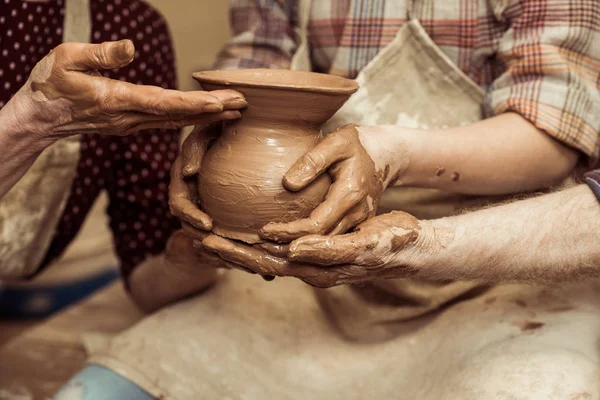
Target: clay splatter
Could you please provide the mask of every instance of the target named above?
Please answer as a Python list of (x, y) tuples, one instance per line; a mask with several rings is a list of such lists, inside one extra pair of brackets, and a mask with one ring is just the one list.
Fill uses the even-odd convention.
[(545, 323), (537, 321), (525, 320), (523, 321), (515, 321), (511, 323), (511, 325), (518, 327), (522, 330), (520, 331), (525, 331), (534, 330), (542, 328), (545, 324)]
[(515, 302), (516, 305), (523, 308), (527, 308), (528, 305), (524, 300), (520, 299), (516, 299)]

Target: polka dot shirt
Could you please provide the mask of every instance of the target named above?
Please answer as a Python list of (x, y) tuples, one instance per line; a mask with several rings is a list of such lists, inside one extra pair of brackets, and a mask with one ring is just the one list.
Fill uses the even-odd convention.
[[(125, 137), (82, 135), (80, 160), (64, 213), (58, 225), (50, 247), (41, 267), (46, 266), (60, 255), (77, 234), (88, 212), (101, 191), (106, 190), (111, 200), (107, 209), (116, 250), (122, 265), (122, 273), (126, 278), (135, 266), (148, 256), (162, 251), (169, 236), (179, 225), (169, 212), (168, 201), (169, 170), (178, 152), (179, 130), (152, 130)], [(136, 48), (135, 60), (128, 66), (117, 70), (103, 72), (104, 76), (134, 83), (173, 88), (177, 86), (172, 45), (168, 29), (163, 17), (146, 3), (136, 0), (90, 0), (93, 43), (131, 38)], [(51, 0), (47, 2), (29, 2), (21, 0), (0, 0), (0, 104), (2, 108), (25, 82), (34, 65), (62, 41), (64, 13), (64, 0)]]

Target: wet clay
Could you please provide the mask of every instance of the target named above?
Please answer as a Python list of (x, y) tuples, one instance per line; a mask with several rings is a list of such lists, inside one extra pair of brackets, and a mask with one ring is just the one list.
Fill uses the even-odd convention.
[(199, 205), (213, 220), (213, 232), (222, 236), (251, 243), (263, 242), (256, 232), (269, 222), (288, 222), (307, 217), (315, 207), (323, 201), (332, 181), (327, 174), (322, 175), (306, 188), (296, 192), (287, 191), (282, 184), (283, 176), (299, 157), (318, 143), (322, 138), (321, 127), (348, 99), (359, 88), (354, 81), (329, 75), (285, 70), (258, 70), (214, 71), (195, 73), (194, 77), (202, 86), (203, 90), (234, 89), (244, 95), (249, 105), (239, 121), (225, 123), (221, 135), (206, 153), (201, 166), (198, 184)]
[(270, 223), (258, 232), (261, 237), (269, 240), (286, 243), (310, 234), (323, 234), (334, 235), (343, 234), (365, 220), (374, 216), (384, 189), (384, 167), (379, 168), (363, 146), (358, 127), (352, 123), (337, 129), (315, 147), (304, 154), (289, 170), (284, 178), (284, 186), (293, 190), (301, 190), (323, 174), (328, 173), (334, 181), (327, 194), (326, 198), (311, 214), (309, 218), (301, 219), (287, 223)]

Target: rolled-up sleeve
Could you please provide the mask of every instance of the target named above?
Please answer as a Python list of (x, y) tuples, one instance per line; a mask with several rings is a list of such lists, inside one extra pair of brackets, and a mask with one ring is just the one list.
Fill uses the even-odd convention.
[(296, 2), (279, 0), (231, 0), (230, 5), (230, 18), (232, 37), (216, 59), (215, 69), (266, 68), (289, 68), (294, 53), (297, 47), (294, 26)]
[(593, 166), (598, 160), (600, 155), (600, 8), (598, 0), (549, 0), (545, 1), (523, 0), (497, 1), (496, 16), (509, 28), (500, 40), (496, 57), (505, 70), (491, 85), (487, 100), (488, 111), (493, 115), (508, 112), (516, 112), (531, 122), (539, 129), (561, 142), (583, 153)]

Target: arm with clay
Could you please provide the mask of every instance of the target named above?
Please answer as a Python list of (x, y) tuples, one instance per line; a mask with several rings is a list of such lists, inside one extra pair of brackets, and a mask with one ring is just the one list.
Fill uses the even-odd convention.
[(505, 113), (470, 125), (447, 129), (420, 130), (391, 126), (358, 128), (363, 146), (381, 168), (389, 168), (397, 185), (440, 189), (458, 193), (478, 195), (504, 195), (547, 188), (560, 183), (571, 174), (578, 160), (579, 153), (554, 139), (516, 113)]
[(27, 82), (0, 111), (0, 197), (7, 193), (32, 164), (40, 153), (55, 141), (75, 134), (94, 133), (109, 135), (125, 135), (149, 128), (164, 128), (171, 129), (190, 125), (205, 124), (225, 119), (235, 119), (241, 115), (236, 110), (245, 106), (245, 101), (240, 94), (230, 91), (217, 91), (209, 93), (200, 91), (183, 92), (152, 86), (135, 85), (102, 77), (97, 70), (118, 68), (130, 63), (134, 55), (134, 47), (130, 40), (98, 44), (65, 43), (57, 47), (35, 66)]
[[(344, 153), (366, 151), (374, 164), (383, 190), (395, 180), (399, 185), (439, 189), (474, 195), (501, 195), (546, 188), (559, 183), (573, 171), (580, 155), (585, 155), (593, 164), (600, 156), (600, 91), (598, 87), (599, 71), (594, 65), (597, 56), (591, 43), (600, 39), (600, 15), (589, 16), (586, 12), (593, 2), (588, 0), (577, 1), (582, 7), (564, 10), (560, 2), (548, 2), (544, 13), (532, 2), (501, 2), (497, 2), (498, 14), (505, 21), (508, 28), (500, 41), (495, 59), (502, 61), (503, 72), (490, 86), (486, 101), (491, 117), (475, 124), (443, 130), (437, 129), (425, 131), (394, 126), (356, 127), (362, 149), (350, 143), (351, 149), (344, 149)], [(355, 207), (369, 199), (364, 191), (360, 196), (356, 191), (342, 188), (358, 181), (375, 182), (365, 169), (361, 177), (361, 171), (348, 171), (344, 176), (353, 177), (353, 181), (336, 180), (325, 203), (330, 213), (319, 207), (309, 218), (285, 224), (268, 225), (262, 230), (263, 238), (288, 241), (310, 233), (339, 233), (335, 228), (352, 214), (356, 216)], [(285, 176), (284, 183), (292, 191), (313, 180), (316, 173), (322, 173), (320, 166), (336, 165), (341, 159), (323, 147), (333, 143), (325, 141), (318, 151), (312, 151)], [(578, 40), (572, 40), (575, 26)], [(351, 217), (352, 222), (360, 222), (360, 218)], [(541, 22), (532, 26), (532, 19)], [(369, 216), (363, 212), (361, 217)]]
[(545, 188), (560, 182), (570, 174), (577, 161), (577, 153), (554, 140), (517, 114), (507, 113), (467, 126), (444, 130), (423, 131), (393, 126), (372, 127), (348, 125), (335, 131), (296, 162), (284, 176), (284, 186), (293, 191), (301, 190), (326, 171), (332, 176), (334, 182), (324, 202), (315, 209), (308, 218), (281, 224), (268, 224), (259, 232), (263, 238), (280, 242), (287, 242), (308, 234), (336, 234), (344, 232), (375, 214), (383, 190), (394, 184), (417, 187), (433, 188), (468, 194), (491, 195), (508, 194)]
[(395, 212), (378, 216), (362, 223), (352, 233), (334, 236), (309, 235), (280, 248), (279, 255), (269, 247), (246, 246), (212, 235), (202, 241), (203, 248), (216, 252), (225, 260), (261, 274), (296, 277), (310, 284), (321, 287), (364, 282), (376, 279), (413, 277), (435, 280), (478, 280), (486, 282), (518, 282), (557, 283), (599, 275), (600, 249), (596, 236), (591, 233), (600, 230), (600, 205), (590, 189), (583, 184), (570, 189), (456, 216), (436, 220), (420, 221), (405, 213)]

